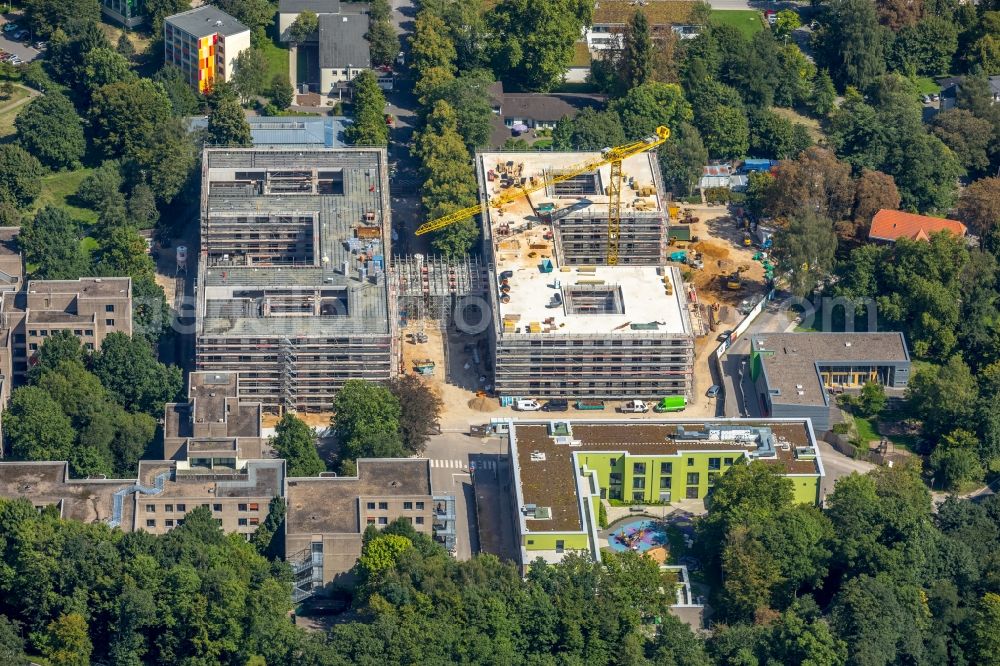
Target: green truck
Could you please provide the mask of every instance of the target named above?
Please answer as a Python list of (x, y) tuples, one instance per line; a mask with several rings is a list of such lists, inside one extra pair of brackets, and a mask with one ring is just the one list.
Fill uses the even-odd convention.
[(678, 396), (669, 396), (663, 397), (659, 403), (654, 407), (654, 411), (662, 413), (665, 412), (676, 412), (683, 411), (686, 407), (686, 397), (682, 395)]

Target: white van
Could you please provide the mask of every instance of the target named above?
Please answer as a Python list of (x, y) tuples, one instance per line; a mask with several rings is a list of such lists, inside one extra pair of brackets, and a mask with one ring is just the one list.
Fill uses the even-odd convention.
[(515, 409), (518, 411), (536, 411), (541, 410), (541, 406), (539, 402), (533, 399), (518, 399), (515, 404)]

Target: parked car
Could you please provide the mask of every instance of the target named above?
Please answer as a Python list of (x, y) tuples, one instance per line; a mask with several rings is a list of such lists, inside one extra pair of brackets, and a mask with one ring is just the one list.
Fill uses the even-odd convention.
[(17, 65), (22, 64), (23, 61), (16, 55), (14, 55), (6, 62), (8, 62), (13, 65)]
[(515, 404), (515, 409), (518, 411), (538, 411), (542, 409), (541, 403), (533, 399), (518, 399)]
[(30, 33), (26, 30), (20, 30), (13, 33), (12, 38), (16, 40), (21, 41), (29, 37)]
[(16, 23), (8, 23), (3, 26), (3, 33), (9, 33), (17, 30), (21, 27)]
[(37, 41), (34, 45), (34, 49), (41, 51), (46, 49), (47, 47), (47, 42), (43, 41)]
[(568, 411), (569, 407), (568, 401), (564, 399), (553, 399), (546, 402), (542, 409), (543, 411), (554, 412), (563, 412)]
[(721, 391), (721, 387), (718, 385), (713, 385), (709, 387), (705, 395), (710, 398), (716, 398)]
[(727, 329), (717, 336), (717, 340), (720, 342), (724, 342), (729, 339), (732, 334), (732, 330)]
[(643, 400), (629, 400), (620, 407), (620, 411), (623, 413), (646, 413), (649, 408)]

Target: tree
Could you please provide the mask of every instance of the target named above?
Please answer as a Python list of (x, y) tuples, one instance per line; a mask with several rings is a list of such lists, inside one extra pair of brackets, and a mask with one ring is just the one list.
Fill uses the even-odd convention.
[(45, 390), (32, 386), (26, 386), (13, 391), (9, 406), (2, 415), (3, 430), (9, 444), (9, 452), (13, 458), (25, 460), (67, 460), (71, 453), (74, 437), (74, 432), (69, 418), (65, 415), (57, 402)]
[(398, 558), (405, 552), (413, 547), (413, 543), (406, 537), (392, 534), (382, 534), (367, 540), (363, 547), (361, 555), (358, 560), (358, 567), (365, 579), (369, 580), (388, 570), (395, 568)]
[(283, 545), (280, 539), (275, 539), (276, 536), (280, 537), (287, 512), (286, 500), (282, 497), (273, 497), (269, 503), (268, 513), (264, 521), (252, 535), (250, 541), (262, 556), (270, 558), (282, 557), (285, 555)]
[(956, 428), (974, 429), (971, 421), (978, 394), (976, 382), (968, 367), (958, 354), (950, 358), (945, 365), (938, 367), (919, 368), (913, 375), (907, 387), (907, 399), (914, 412), (923, 422), (923, 432), (929, 439), (936, 439)]
[(140, 182), (133, 189), (128, 199), (127, 208), (129, 220), (137, 229), (150, 229), (155, 228), (159, 219), (159, 213), (156, 206), (155, 196), (151, 187), (146, 182)]
[(261, 31), (274, 21), (275, 7), (267, 0), (212, 0), (212, 3), (254, 31)]
[(116, 52), (128, 60), (131, 60), (135, 55), (135, 48), (128, 34), (123, 32), (120, 36), (116, 44)]
[(796, 156), (810, 146), (812, 142), (807, 131), (802, 132), (805, 128), (800, 124), (796, 124), (770, 110), (765, 109), (750, 114), (750, 149), (752, 153), (761, 157), (776, 159), (784, 159)]
[(267, 59), (262, 50), (252, 47), (241, 52), (236, 58), (234, 64), (234, 71), (231, 82), (233, 90), (238, 94), (244, 104), (248, 104), (256, 97), (266, 92), (268, 68)]
[(84, 54), (82, 66), (78, 73), (81, 85), (89, 91), (117, 82), (136, 80), (137, 76), (132, 70), (129, 60), (114, 49), (101, 47), (89, 50)]
[(878, 23), (874, 3), (870, 0), (834, 0), (827, 5), (826, 20), (818, 36), (818, 55), (822, 65), (828, 69), (835, 80), (845, 87), (849, 85), (864, 89), (885, 71), (885, 35)]
[(554, 147), (559, 150), (600, 150), (605, 147), (621, 145), (627, 142), (619, 114), (612, 110), (598, 111), (589, 107), (580, 111), (574, 118), (564, 117), (558, 121), (553, 133)]
[(332, 424), (342, 450), (341, 458), (353, 460), (358, 457), (360, 453), (387, 446), (392, 449), (392, 442), (401, 450), (399, 427), (401, 411), (399, 401), (386, 387), (361, 380), (348, 380), (335, 396), (333, 405), (334, 413)]
[(874, 381), (870, 381), (865, 383), (860, 392), (857, 402), (861, 414), (869, 417), (878, 415), (885, 409), (887, 402), (885, 391), (882, 385)]
[(454, 74), (457, 55), (454, 43), (448, 38), (449, 30), (448, 26), (440, 16), (424, 8), (418, 14), (414, 23), (414, 30), (411, 40), (410, 63), (421, 79), (432, 69), (442, 68), (450, 74)]
[(86, 143), (81, 119), (77, 114), (71, 102), (64, 95), (53, 91), (30, 102), (15, 118), (14, 125), (17, 131), (18, 143), (27, 151), (35, 156), (43, 164), (54, 169), (73, 169), (78, 167), (86, 149)]
[(963, 192), (958, 203), (958, 217), (974, 233), (988, 243), (990, 247), (996, 248), (1000, 247), (998, 235), (998, 223), (1000, 223), (1000, 178), (982, 178), (968, 186)]
[(806, 295), (833, 269), (837, 244), (837, 240), (831, 220), (818, 213), (807, 210), (795, 215), (790, 219), (786, 228), (782, 229), (776, 234), (774, 254), (779, 263), (778, 270), (789, 282), (791, 290), (798, 295)]
[(0, 146), (0, 201), (18, 206), (26, 206), (32, 203), (41, 191), (40, 179), (45, 171), (36, 157), (17, 145), (8, 144)]
[(252, 146), (252, 137), (250, 127), (243, 110), (235, 97), (227, 96), (222, 99), (218, 105), (209, 116), (208, 131), (208, 141), (214, 145), (231, 146)]
[(630, 89), (626, 95), (612, 104), (612, 109), (618, 113), (621, 118), (621, 122), (627, 140), (635, 140), (653, 134), (658, 126), (676, 127), (679, 123), (692, 120), (693, 116), (691, 108), (687, 102), (679, 85), (653, 82)]
[(677, 196), (688, 196), (693, 192), (704, 167), (708, 162), (708, 152), (697, 129), (691, 125), (683, 122), (674, 128), (670, 140), (659, 149), (661, 171), (667, 184)]
[(370, 52), (372, 65), (392, 65), (399, 50), (399, 39), (391, 22), (387, 18), (380, 20), (372, 20), (366, 36), (370, 44)]
[(97, 0), (79, 0), (79, 2), (67, 3), (62, 0), (26, 0), (23, 4), (27, 21), (36, 37), (49, 37), (57, 28), (65, 28), (73, 22), (88, 22), (95, 23), (100, 20), (100, 7)]
[(122, 191), (124, 185), (119, 162), (110, 160), (104, 162), (85, 177), (81, 182), (76, 195), (82, 202), (100, 214), (105, 215), (112, 213), (124, 213), (126, 206), (126, 201)]
[(719, 106), (703, 121), (700, 127), (705, 145), (711, 156), (722, 158), (734, 158), (746, 154), (749, 149), (749, 128), (746, 115), (741, 108), (728, 106)]
[(55, 332), (44, 341), (33, 358), (33, 364), (28, 373), (29, 381), (33, 382), (43, 373), (54, 368), (61, 362), (65, 360), (71, 361), (75, 360), (83, 362), (84, 356), (84, 351), (79, 339), (70, 331), (63, 329)]
[(145, 10), (150, 22), (150, 32), (154, 35), (163, 35), (163, 23), (165, 18), (191, 9), (191, 0), (145, 0)]
[(0, 615), (0, 661), (11, 666), (28, 666), (29, 662), (24, 651), (24, 642), (19, 633), (19, 626), (17, 622), (12, 621), (5, 616)]
[(182, 117), (193, 115), (198, 111), (201, 105), (201, 101), (184, 74), (177, 66), (167, 64), (154, 75), (153, 80), (161, 85), (166, 93), (171, 103), (174, 115)]
[(175, 366), (169, 366), (157, 361), (148, 343), (142, 339), (130, 337), (123, 332), (114, 332), (106, 336), (99, 350), (94, 354), (92, 364), (93, 371), (100, 379), (102, 383), (121, 404), (131, 411), (140, 411), (154, 415), (161, 414), (164, 403), (176, 399), (180, 392), (182, 384), (181, 370)]
[(797, 12), (790, 9), (785, 9), (778, 12), (776, 16), (776, 20), (774, 28), (775, 34), (779, 37), (787, 39), (792, 33), (801, 26), (801, 21)]
[(887, 666), (909, 660), (921, 652), (922, 635), (928, 624), (920, 592), (915, 586), (896, 582), (888, 574), (880, 574), (874, 577), (864, 575), (848, 580), (837, 595), (831, 615), (831, 623), (839, 637), (851, 646), (851, 663)]
[(839, 161), (833, 153), (828, 150), (813, 146), (804, 151), (797, 159), (782, 162), (774, 172), (774, 178), (769, 187), (766, 196), (766, 212), (775, 218), (785, 218), (811, 211), (835, 221), (843, 220), (849, 216), (856, 195), (849, 165)]
[(294, 103), (294, 90), (286, 73), (278, 73), (272, 79), (271, 86), (268, 92), (268, 96), (274, 106), (281, 110), (285, 110)]
[(985, 666), (997, 666), (1000, 662), (1000, 633), (998, 629), (1000, 625), (1000, 594), (987, 592), (980, 601), (975, 617), (972, 635), (974, 651), (977, 656), (977, 662)]
[(147, 249), (146, 240), (131, 226), (126, 225), (112, 229), (103, 239), (95, 272), (103, 276), (128, 276), (137, 279), (144, 277), (153, 278), (155, 267)]
[(353, 81), (354, 87), (354, 117), (353, 122), (345, 132), (346, 138), (353, 144), (383, 146), (388, 144), (389, 131), (385, 121), (384, 114), (386, 102), (383, 92), (378, 86), (374, 73), (369, 69), (358, 74)]
[(187, 132), (181, 119), (174, 117), (159, 125), (154, 132), (151, 144), (140, 154), (136, 155), (125, 163), (132, 175), (132, 180), (147, 180), (158, 200), (164, 203), (170, 203), (186, 184), (192, 175), (197, 160), (197, 150), (191, 135)]
[(296, 18), (288, 30), (288, 38), (290, 42), (297, 44), (304, 42), (311, 38), (319, 29), (319, 22), (317, 14), (310, 10), (303, 10)]
[(893, 177), (878, 171), (873, 171), (865, 169), (859, 176), (856, 182), (856, 190), (853, 214), (854, 228), (854, 235), (860, 238), (865, 237), (875, 214), (881, 209), (895, 210), (899, 208), (901, 199)]
[(439, 430), (439, 419), (444, 404), (433, 388), (414, 375), (402, 375), (388, 382), (388, 389), (396, 398), (400, 406), (399, 427), (403, 445), (411, 454), (421, 454), (432, 433)]
[(653, 47), (648, 20), (643, 11), (639, 8), (633, 15), (626, 26), (623, 41), (623, 61), (622, 59), (624, 84), (629, 91), (649, 82), (652, 77), (653, 53)]
[(876, 0), (875, 4), (878, 11), (879, 21), (894, 31), (899, 31), (902, 27), (915, 25), (922, 14), (923, 2), (919, 0), (915, 1), (909, 0)]
[(494, 115), (490, 103), (490, 87), (495, 83), (490, 73), (484, 70), (463, 73), (457, 77), (451, 77), (425, 94), (421, 103), (433, 110), (436, 103), (442, 100), (448, 103), (455, 112), (458, 131), (461, 135), (470, 153), (488, 144)]
[(526, 0), (503, 0), (486, 15), (491, 36), (486, 45), (486, 51), (492, 63), (494, 73), (515, 88), (528, 91), (546, 91), (559, 82), (573, 58), (574, 44), (578, 39), (584, 26), (590, 24), (593, 5), (585, 0), (553, 0), (543, 3)]
[(815, 114), (822, 117), (827, 115), (835, 108), (836, 90), (828, 70), (822, 69), (818, 71), (813, 83), (809, 104)]
[(37, 265), (32, 275), (40, 279), (76, 279), (89, 273), (90, 267), (89, 258), (80, 245), (79, 226), (64, 209), (46, 205), (33, 218), (25, 221), (18, 238), (18, 242), (27, 262)]
[(172, 105), (162, 86), (148, 79), (139, 78), (134, 80), (114, 83), (98, 88), (93, 93), (89, 116), (94, 133), (94, 142), (110, 158), (134, 155), (156, 145), (154, 138), (158, 127), (166, 123), (172, 112)]
[(953, 57), (958, 47), (959, 28), (952, 21), (935, 16), (927, 16), (919, 21), (915, 26), (908, 26), (899, 31), (888, 53), (890, 62), (893, 68), (899, 71), (914, 71), (919, 74), (936, 75), (946, 73), (950, 70)]
[(279, 457), (286, 459), (287, 475), (291, 477), (308, 477), (317, 476), (326, 470), (326, 466), (320, 457), (316, 448), (315, 433), (305, 422), (291, 414), (285, 414), (279, 421), (276, 427), (276, 433), (270, 444), (275, 449)]
[(930, 455), (930, 465), (934, 473), (934, 478), (945, 490), (956, 491), (966, 484), (982, 482), (984, 470), (977, 456), (979, 444), (974, 433), (959, 428), (943, 437)]
[(62, 615), (48, 626), (47, 631), (43, 639), (43, 652), (53, 666), (89, 666), (93, 646), (89, 637), (87, 623), (83, 616), (77, 613), (71, 613), (66, 615)]

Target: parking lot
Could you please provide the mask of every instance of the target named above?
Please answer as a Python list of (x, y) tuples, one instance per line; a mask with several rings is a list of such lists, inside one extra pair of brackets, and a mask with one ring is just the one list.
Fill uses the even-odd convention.
[(0, 51), (15, 55), (21, 62), (29, 62), (38, 57), (41, 52), (28, 44), (33, 43), (30, 33), (23, 41), (16, 41), (11, 37), (12, 33), (16, 33), (17, 30), (6, 31), (2, 30), (11, 22), (17, 23), (18, 15), (6, 15), (0, 18)]

